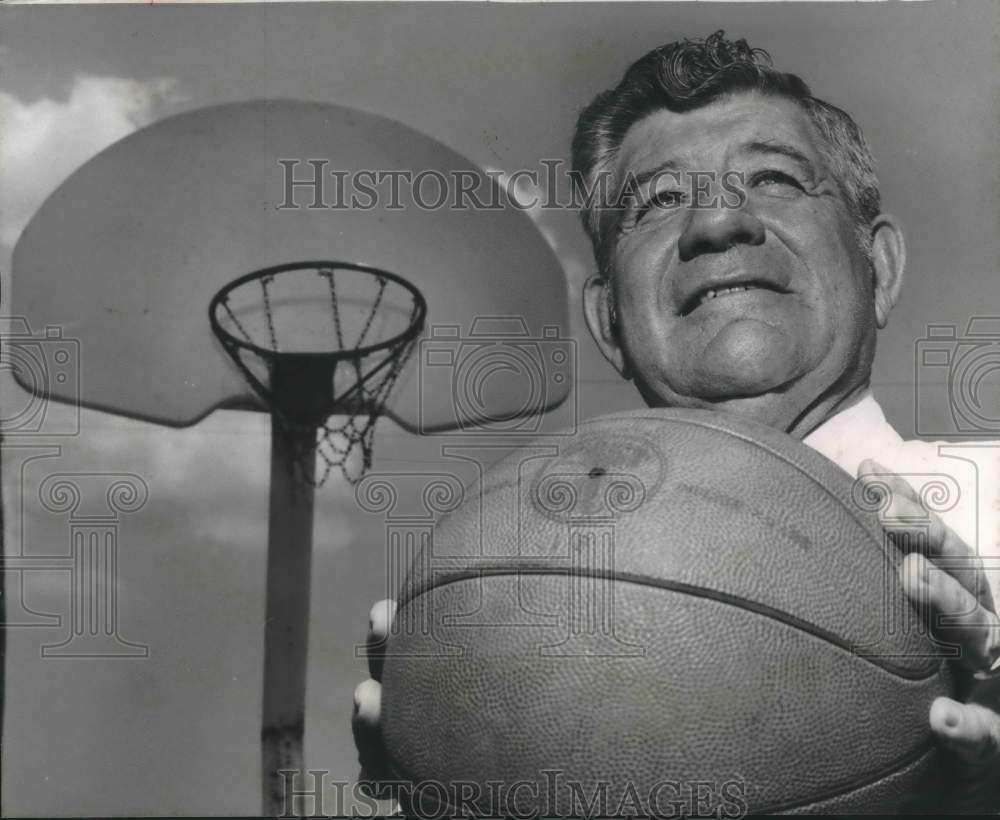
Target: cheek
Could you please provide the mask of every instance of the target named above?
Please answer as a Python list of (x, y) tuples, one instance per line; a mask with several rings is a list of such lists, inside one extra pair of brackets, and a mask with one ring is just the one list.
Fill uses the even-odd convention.
[(655, 262), (639, 248), (632, 248), (616, 254), (614, 265), (614, 275), (618, 283), (616, 294), (619, 313), (633, 321), (640, 318), (651, 301), (656, 301), (657, 279), (654, 274), (655, 270)]
[(668, 231), (650, 228), (643, 231), (637, 231), (620, 239), (613, 257), (613, 268), (621, 283), (620, 296), (629, 298), (640, 310), (654, 307), (649, 302), (657, 302), (665, 281), (674, 243)]
[(813, 312), (817, 322), (810, 330), (813, 345), (819, 350), (840, 351), (838, 356), (851, 358), (858, 349), (869, 328), (874, 326), (874, 300), (868, 289), (866, 276), (856, 268), (846, 267), (847, 261), (842, 255), (837, 259), (831, 259), (826, 277), (817, 277), (817, 291), (815, 295)]
[(854, 229), (839, 212), (833, 213), (815, 204), (776, 227), (776, 233), (783, 238), (792, 252), (806, 268), (807, 276), (801, 285), (808, 292), (817, 309), (826, 314), (854, 313), (857, 307), (870, 293), (867, 265), (856, 245)]

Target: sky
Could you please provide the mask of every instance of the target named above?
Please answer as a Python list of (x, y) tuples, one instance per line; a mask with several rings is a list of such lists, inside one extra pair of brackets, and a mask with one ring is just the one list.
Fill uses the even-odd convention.
[[(909, 242), (909, 271), (903, 299), (880, 338), (873, 388), (902, 435), (913, 435), (915, 380), (930, 378), (931, 424), (948, 429), (941, 377), (915, 373), (914, 353), (929, 324), (964, 324), (1000, 303), (997, 264), (995, 167), (994, 12), (989, 2), (933, 3), (512, 5), (308, 4), (93, 7), (0, 6), (0, 294), (10, 294), (10, 253), (33, 212), (72, 170), (118, 139), (167, 115), (223, 102), (271, 96), (322, 100), (387, 115), (442, 141), (483, 167), (508, 171), (537, 167), (540, 158), (566, 158), (575, 115), (597, 92), (615, 83), (631, 60), (666, 40), (724, 29), (770, 51), (777, 65), (804, 76), (818, 95), (850, 111), (864, 129), (877, 157), (886, 208), (901, 217)], [(124, 639), (149, 648), (142, 659), (41, 658), (40, 648), (65, 638), (68, 591), (65, 571), (35, 572), (7, 579), (8, 617), (20, 611), (24, 626), (10, 631), (3, 767), (2, 812), (15, 815), (252, 814), (258, 809), (257, 762), (268, 464), (268, 420), (254, 412), (216, 412), (194, 427), (177, 431), (101, 413), (52, 406), (48, 423), (74, 436), (8, 436), (3, 458), (7, 554), (67, 554), (69, 519), (41, 505), (42, 484), (53, 473), (132, 476), (149, 489), (149, 501), (119, 519), (118, 623)], [(352, 488), (335, 479), (317, 495), (306, 763), (349, 781), (357, 772), (349, 728), (351, 693), (365, 671), (353, 648), (363, 636), (369, 605), (388, 591), (382, 518), (359, 509)], [(642, 404), (601, 359), (574, 303), (568, 332), (576, 340), (581, 378), (571, 399), (545, 423), (557, 424)], [(442, 446), (462, 438), (415, 438), (383, 420), (375, 440), (377, 472), (451, 472), (468, 479), (461, 465), (442, 456)], [(575, 213), (546, 211), (536, 222), (558, 255), (574, 302), (593, 264)], [(1, 371), (0, 411), (8, 421), (31, 402)]]

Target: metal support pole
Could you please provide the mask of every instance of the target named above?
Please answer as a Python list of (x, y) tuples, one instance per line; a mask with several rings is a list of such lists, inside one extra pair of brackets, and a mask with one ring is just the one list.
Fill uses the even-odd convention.
[(304, 773), (303, 749), (314, 494), (314, 486), (302, 478), (302, 474), (312, 477), (315, 467), (315, 430), (286, 430), (272, 417), (272, 433), (263, 692), (262, 749), (263, 799), (262, 812), (265, 817), (293, 816), (293, 794)]

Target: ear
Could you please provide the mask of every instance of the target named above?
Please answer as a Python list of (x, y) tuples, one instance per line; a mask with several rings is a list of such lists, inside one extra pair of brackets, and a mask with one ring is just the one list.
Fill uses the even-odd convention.
[(874, 273), (874, 293), (877, 325), (880, 329), (886, 326), (889, 314), (898, 300), (904, 277), (906, 251), (903, 233), (900, 225), (894, 217), (882, 213), (872, 222), (872, 265)]
[(620, 321), (613, 314), (612, 306), (614, 298), (611, 281), (595, 274), (584, 284), (583, 297), (585, 318), (591, 334), (603, 355), (623, 378), (630, 379), (631, 375), (626, 359), (619, 342), (619, 329), (616, 324)]

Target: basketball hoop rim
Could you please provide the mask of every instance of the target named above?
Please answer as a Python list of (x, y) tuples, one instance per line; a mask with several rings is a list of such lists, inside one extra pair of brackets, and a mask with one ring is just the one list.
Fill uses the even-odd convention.
[[(426, 299), (417, 287), (400, 275), (376, 267), (347, 262), (326, 260), (307, 260), (276, 265), (256, 270), (233, 279), (214, 294), (208, 308), (210, 325), (215, 336), (241, 349), (252, 352), (267, 360), (282, 359), (306, 360), (327, 358), (335, 361), (359, 358), (409, 342), (422, 332), (426, 318), (427, 308)], [(341, 269), (365, 273), (386, 279), (402, 287), (410, 293), (416, 303), (416, 312), (409, 326), (402, 332), (385, 340), (360, 347), (332, 351), (277, 351), (260, 346), (235, 336), (223, 327), (216, 314), (229, 295), (238, 288), (250, 282), (289, 271), (309, 269)]]

